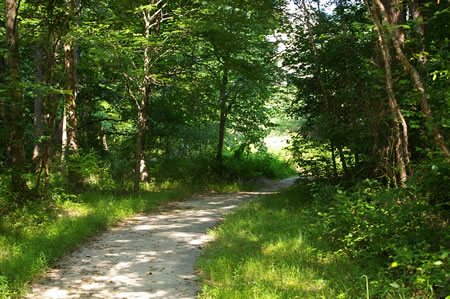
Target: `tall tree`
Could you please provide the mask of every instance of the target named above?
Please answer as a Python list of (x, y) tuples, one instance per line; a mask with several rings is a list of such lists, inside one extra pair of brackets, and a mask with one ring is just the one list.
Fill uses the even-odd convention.
[[(276, 68), (271, 59), (274, 55), (274, 45), (267, 38), (274, 30), (277, 24), (277, 13), (278, 5), (273, 1), (254, 2), (250, 1), (215, 1), (202, 9), (196, 18), (193, 27), (195, 32), (206, 42), (205, 49), (209, 48), (211, 62), (210, 65), (216, 68), (213, 75), (218, 99), (219, 129), (216, 156), (216, 167), (219, 173), (223, 170), (223, 153), (227, 124), (230, 118), (239, 119), (241, 123), (235, 123), (236, 127), (245, 126), (245, 117), (240, 113), (244, 112), (248, 116), (247, 121), (264, 110), (264, 97), (268, 95), (261, 88), (268, 85), (267, 81), (270, 71)], [(253, 90), (253, 103), (246, 101), (245, 97), (250, 96)]]
[(25, 169), (24, 127), (23, 116), (24, 105), (23, 104), (23, 95), (21, 85), (20, 60), (19, 55), (19, 41), (18, 22), (19, 2), (15, 0), (6, 0), (6, 24), (7, 46), (7, 80), (9, 95), (9, 100), (3, 106), (5, 118), (5, 124), (9, 132), (8, 147), (8, 154), (12, 162), (11, 182), (13, 192), (17, 192), (21, 198), (23, 197), (28, 188), (24, 177)]
[[(43, 101), (43, 96), (39, 86), (35, 96), (34, 105), (34, 119), (33, 123), (35, 128), (34, 136), (35, 142), (32, 159), (35, 164), (41, 154), (42, 150), (42, 143), (40, 139), (44, 135), (43, 110), (44, 106)], [(43, 58), (42, 41), (35, 41), (35, 83), (39, 85), (43, 84), (44, 80), (43, 65)]]
[[(400, 182), (404, 187), (408, 176), (406, 164), (410, 164), (408, 145), (408, 127), (395, 95), (392, 74), (392, 67), (393, 61), (390, 52), (391, 47), (380, 23), (376, 12), (373, 9), (368, 11), (373, 21), (376, 25), (379, 41), (379, 46), (380, 46), (384, 64), (386, 89), (388, 97), (388, 101), (393, 117), (395, 148), (394, 147), (399, 172)], [(402, 24), (401, 17), (405, 13), (393, 14), (392, 20), (396, 22), (398, 25)], [(404, 41), (404, 33), (397, 28), (395, 34)], [(366, 4), (369, 8), (367, 0), (365, 0)], [(399, 129), (401, 124), (402, 130)]]
[(402, 4), (400, 3), (388, 7), (379, 0), (375, 0), (375, 4), (378, 8), (380, 16), (384, 23), (394, 30), (394, 34), (390, 35), (393, 46), (401, 63), (410, 75), (412, 81), (420, 96), (422, 112), (424, 113), (426, 119), (430, 124), (433, 137), (437, 146), (449, 161), (450, 159), (450, 151), (448, 148), (443, 135), (439, 127), (435, 122), (432, 115), (431, 107), (428, 100), (426, 88), (422, 77), (413, 64), (411, 64), (403, 49), (404, 38), (405, 34), (403, 33), (401, 28), (398, 28), (397, 21), (398, 16), (403, 16), (404, 12)]
[[(63, 48), (64, 49), (65, 89), (69, 92), (64, 95), (65, 102), (64, 105), (64, 116), (65, 126), (63, 130), (63, 134), (67, 134), (67, 140), (63, 140), (63, 152), (69, 159), (75, 159), (78, 154), (78, 130), (77, 107), (78, 80), (76, 68), (77, 56), (77, 50), (73, 43), (73, 36), (71, 30), (73, 30), (74, 22), (80, 8), (81, 3), (76, 0), (66, 0), (66, 35)], [(68, 168), (68, 180), (72, 190), (78, 190), (82, 185), (82, 179), (79, 173), (79, 170), (75, 163), (69, 163)]]

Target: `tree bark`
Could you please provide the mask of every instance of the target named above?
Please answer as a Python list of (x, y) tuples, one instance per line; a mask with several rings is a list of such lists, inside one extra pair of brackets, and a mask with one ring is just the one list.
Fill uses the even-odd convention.
[[(432, 116), (431, 108), (428, 101), (426, 92), (424, 84), (422, 79), (419, 73), (415, 67), (411, 64), (409, 60), (404, 53), (401, 45), (401, 41), (396, 36), (392, 36), (391, 39), (393, 43), (394, 48), (400, 61), (409, 74), (413, 82), (415, 87), (418, 91), (420, 95), (421, 101), (421, 107), (426, 119), (430, 123), (432, 134), (436, 144), (441, 151), (445, 156), (447, 160), (450, 160), (450, 151), (447, 146), (445, 142), (443, 134), (440, 131)], [(374, 0), (379, 9), (381, 16), (385, 22), (389, 22), (389, 18), (384, 5), (380, 0)]]
[(149, 100), (150, 92), (149, 85), (145, 85), (142, 93), (141, 102), (138, 111), (138, 130), (136, 142), (135, 174), (134, 179), (134, 192), (139, 192), (139, 184), (142, 179), (142, 176), (146, 168), (144, 153), (145, 142), (146, 138), (146, 133), (148, 117), (148, 112)]
[(226, 91), (228, 83), (228, 66), (224, 63), (223, 67), (222, 84), (220, 92), (220, 115), (219, 132), (218, 147), (217, 146), (216, 164), (217, 172), (222, 173), (223, 167), (223, 151), (225, 132), (226, 128), (227, 112), (227, 93)]
[(411, 17), (412, 17), (417, 24), (417, 33), (419, 34), (420, 38), (421, 49), (420, 54), (419, 60), (422, 65), (425, 65), (427, 62), (427, 56), (423, 53), (426, 51), (425, 44), (425, 16), (422, 11), (422, 9), (420, 6), (420, 1), (418, 0), (409, 0), (408, 5)]
[(389, 13), (388, 15), (389, 23), (393, 25), (392, 29), (395, 37), (401, 44), (404, 44), (406, 40), (406, 32), (404, 28), (400, 26), (406, 24), (406, 20), (405, 1), (401, 0), (381, 0), (384, 6), (385, 6)]
[[(151, 80), (150, 76), (152, 59), (150, 55), (151, 47), (147, 43), (144, 48), (144, 63), (143, 68), (144, 76), (142, 84), (140, 101), (136, 98), (134, 98), (138, 109), (138, 132), (136, 138), (136, 146), (134, 182), (134, 192), (138, 192), (140, 188), (139, 185), (140, 181), (149, 177), (146, 166), (144, 152), (146, 138), (148, 117), (149, 101), (151, 94)], [(154, 32), (156, 37), (159, 33), (161, 20), (162, 20), (162, 7), (154, 18), (156, 18), (154, 23), (152, 23), (152, 16), (150, 10), (145, 10), (142, 12), (145, 28), (144, 36), (147, 42), (150, 38), (150, 31), (152, 27), (155, 27)], [(153, 1), (150, 3), (154, 4), (156, 2)]]
[[(63, 48), (64, 48), (65, 82), (65, 89), (72, 93), (64, 95), (66, 113), (65, 113), (67, 128), (67, 142), (66, 153), (67, 157), (76, 156), (78, 155), (78, 135), (77, 131), (78, 127), (76, 97), (77, 99), (77, 87), (78, 83), (76, 69), (76, 52), (74, 48), (72, 38), (70, 35), (70, 25), (68, 25), (68, 30)], [(79, 173), (79, 167), (70, 162), (67, 169), (67, 177), (71, 191), (78, 191), (82, 186), (82, 179)], [(67, 7), (68, 23), (70, 23), (74, 17), (75, 4), (74, 0), (66, 0)]]
[(332, 161), (333, 173), (335, 179), (337, 179), (338, 176), (337, 171), (336, 157), (335, 152), (335, 148), (333, 143), (331, 141), (330, 143), (330, 148), (332, 157)]
[[(408, 130), (406, 121), (399, 106), (395, 95), (392, 77), (392, 70), (391, 68), (392, 60), (389, 49), (389, 44), (386, 39), (386, 35), (378, 19), (378, 15), (374, 6), (371, 9), (367, 1), (365, 0), (366, 5), (373, 22), (376, 26), (379, 39), (379, 43), (382, 54), (385, 73), (385, 78), (386, 90), (388, 97), (388, 101), (392, 116), (393, 116), (395, 144), (394, 148), (400, 181), (403, 187), (406, 186), (405, 183), (408, 177), (406, 163), (410, 164), (408, 144)], [(400, 129), (400, 123), (402, 126), (402, 132)]]
[(344, 174), (346, 177), (348, 174), (348, 169), (344, 153), (341, 145), (337, 144), (336, 147), (338, 150), (340, 160), (343, 168)]
[(17, 12), (18, 14), (18, 4), (16, 0), (6, 0), (6, 21), (7, 49), (8, 85), (10, 101), (6, 103), (4, 112), (6, 121), (6, 125), (9, 135), (7, 152), (12, 161), (11, 184), (13, 192), (18, 194), (22, 199), (28, 189), (26, 182), (23, 176), (25, 172), (25, 158), (23, 117), (23, 95), (19, 83), (21, 80), (19, 58), (19, 43)]
[[(50, 173), (49, 174), (51, 149), (54, 142), (56, 131), (56, 119), (58, 111), (58, 101), (55, 94), (47, 94), (43, 99), (43, 104), (45, 113), (43, 120), (43, 136), (47, 137), (46, 141), (42, 143), (40, 158), (39, 160), (40, 164), (34, 189), (37, 194), (40, 190), (42, 173), (45, 171), (45, 179), (44, 198), (47, 198)], [(57, 50), (59, 46), (59, 39), (54, 40), (54, 31), (52, 27), (48, 27), (48, 35), (44, 44), (43, 50), (45, 50), (44, 60), (45, 62), (45, 67), (43, 67), (44, 73), (44, 80), (47, 85), (51, 86), (56, 84), (54, 76), (54, 72), (57, 58)]]
[[(34, 100), (34, 122), (33, 120), (34, 128), (34, 134), (35, 142), (32, 159), (34, 165), (36, 163), (41, 153), (42, 142), (39, 139), (44, 135), (43, 118), (43, 98), (42, 94), (38, 89), (36, 92), (36, 96)], [(35, 84), (42, 84), (44, 80), (43, 69), (42, 41), (35, 41)]]

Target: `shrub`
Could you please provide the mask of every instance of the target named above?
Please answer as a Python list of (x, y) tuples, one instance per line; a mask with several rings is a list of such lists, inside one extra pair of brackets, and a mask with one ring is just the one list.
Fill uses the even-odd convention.
[[(316, 208), (318, 219), (315, 227), (322, 232), (323, 238), (334, 245), (335, 250), (358, 260), (367, 266), (368, 275), (371, 282), (372, 293), (382, 296), (397, 294), (403, 295), (407, 294), (417, 296), (432, 296), (446, 285), (448, 278), (448, 252), (444, 245), (450, 243), (447, 222), (441, 211), (429, 203), (426, 197), (417, 196), (414, 186), (404, 189), (387, 189), (373, 181), (366, 180), (346, 190), (337, 189), (331, 193), (333, 200), (324, 206), (324, 202), (329, 201), (330, 191), (324, 198), (323, 194), (316, 194), (317, 201)], [(330, 187), (316, 184), (317, 187), (333, 190)]]

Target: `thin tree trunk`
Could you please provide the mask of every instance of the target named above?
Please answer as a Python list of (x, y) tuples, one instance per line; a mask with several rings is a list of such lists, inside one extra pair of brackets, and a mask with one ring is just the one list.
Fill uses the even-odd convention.
[(355, 167), (358, 168), (360, 164), (360, 161), (359, 154), (360, 153), (356, 152), (354, 154), (355, 163)]
[[(151, 80), (150, 77), (151, 59), (150, 52), (151, 48), (147, 43), (144, 48), (144, 64), (143, 68), (144, 74), (144, 81), (143, 79), (141, 98), (139, 102), (135, 97), (137, 109), (138, 107), (138, 130), (136, 142), (135, 170), (134, 177), (134, 192), (139, 192), (139, 184), (143, 177), (148, 175), (145, 162), (144, 151), (146, 137), (149, 103), (149, 99), (151, 94), (150, 85)], [(142, 12), (145, 26), (145, 37), (148, 42), (150, 36), (150, 32), (152, 25), (151, 15), (149, 10), (145, 10)], [(155, 36), (159, 33), (161, 17), (157, 15), (155, 26)], [(153, 0), (151, 4), (155, 4)]]
[[(76, 70), (76, 62), (77, 58), (76, 51), (73, 45), (72, 37), (70, 35), (70, 25), (68, 25), (68, 31), (64, 45), (64, 53), (65, 75), (66, 75), (65, 82), (65, 89), (72, 93), (64, 95), (65, 101), (65, 110), (67, 138), (67, 142), (65, 158), (69, 158), (72, 156), (76, 157), (78, 154), (78, 133), (77, 106), (76, 102), (77, 96), (77, 88), (78, 82)], [(82, 187), (82, 179), (79, 171), (79, 167), (73, 163), (69, 163), (67, 169), (67, 177), (71, 191), (77, 192)], [(74, 0), (66, 0), (66, 4), (68, 23), (75, 17), (75, 4)]]
[(335, 149), (334, 145), (330, 140), (330, 146), (332, 158), (333, 174), (336, 179), (338, 177), (337, 168), (336, 160)]
[(348, 169), (344, 153), (341, 145), (337, 144), (336, 147), (338, 150), (339, 155), (341, 163), (343, 168), (344, 174), (346, 177), (348, 174)]
[[(416, 69), (410, 62), (404, 53), (399, 40), (396, 36), (392, 36), (392, 40), (394, 48), (400, 61), (403, 65), (410, 75), (415, 87), (420, 94), (422, 111), (425, 115), (426, 120), (431, 124), (431, 130), (436, 144), (440, 149), (447, 159), (450, 160), (450, 152), (445, 142), (444, 137), (440, 131), (437, 125), (432, 117), (432, 113), (431, 108), (428, 101), (426, 91), (421, 77), (419, 73)], [(380, 0), (374, 0), (378, 6), (382, 17), (385, 22), (388, 22), (387, 12), (383, 4)]]
[(101, 136), (103, 147), (103, 149), (107, 152), (109, 151), (109, 147), (107, 139), (107, 135), (106, 135), (104, 126), (102, 124), (101, 128), (102, 136)]
[[(43, 97), (41, 92), (38, 89), (36, 92), (36, 96), (34, 100), (34, 134), (35, 142), (32, 159), (32, 160), (35, 165), (41, 153), (42, 142), (39, 139), (43, 136), (44, 132), (43, 121)], [(43, 65), (42, 42), (37, 40), (35, 43), (35, 83), (42, 84), (44, 80), (43, 69)]]
[(217, 150), (216, 161), (216, 167), (218, 172), (221, 173), (223, 169), (223, 153), (224, 139), (226, 127), (227, 113), (227, 94), (226, 90), (228, 83), (228, 68), (225, 63), (223, 67), (222, 84), (220, 94), (220, 114), (219, 133), (219, 137)]
[(5, 106), (5, 117), (7, 121), (6, 126), (9, 132), (8, 145), (8, 154), (12, 161), (11, 184), (13, 192), (18, 193), (22, 199), (28, 189), (25, 178), (23, 176), (25, 172), (25, 159), (23, 117), (23, 95), (19, 83), (21, 79), (20, 75), (19, 52), (19, 43), (17, 12), (18, 14), (18, 3), (14, 0), (6, 0), (6, 23), (7, 45), (8, 57), (7, 55), (8, 77), (8, 82), (10, 101)]
[(422, 48), (420, 54), (419, 60), (422, 65), (425, 65), (427, 62), (427, 56), (423, 53), (426, 51), (425, 44), (425, 17), (420, 6), (420, 2), (417, 0), (410, 0), (409, 2), (408, 0), (408, 5), (411, 16), (417, 23), (417, 33), (419, 34), (420, 38), (420, 43)]
[[(40, 191), (41, 177), (44, 170), (45, 172), (45, 179), (44, 198), (47, 198), (48, 187), (49, 183), (49, 171), (51, 150), (56, 129), (55, 125), (58, 109), (58, 102), (55, 94), (48, 94), (43, 99), (44, 103), (43, 103), (45, 114), (43, 121), (45, 125), (43, 128), (43, 136), (47, 136), (47, 140), (42, 145), (41, 152), (40, 165), (34, 189), (36, 194)], [(54, 85), (54, 69), (56, 64), (57, 52), (59, 41), (53, 41), (53, 28), (50, 27), (46, 45), (48, 45), (44, 48), (46, 51), (46, 64), (44, 68), (45, 80), (46, 84), (50, 85)]]
[(144, 154), (144, 150), (146, 137), (146, 130), (148, 118), (148, 104), (150, 93), (149, 86), (145, 86), (143, 91), (140, 106), (138, 110), (138, 130), (136, 142), (135, 174), (134, 179), (134, 192), (139, 192), (139, 184), (142, 179), (142, 176), (146, 169)]
[[(316, 76), (318, 80), (320, 88), (325, 104), (325, 112), (330, 115), (331, 126), (334, 127), (334, 123), (335, 121), (333, 117), (332, 113), (330, 113), (330, 100), (329, 93), (322, 79), (321, 70), (320, 68), (319, 57), (314, 37), (311, 26), (311, 17), (307, 6), (304, 0), (302, 0), (301, 7), (299, 2), (298, 6), (301, 10), (302, 8), (305, 15), (305, 21), (309, 38), (313, 53), (314, 61), (314, 67), (317, 74)], [(320, 15), (320, 1), (316, 4), (318, 5), (319, 13)], [(333, 151), (332, 155), (332, 159), (334, 155), (334, 159), (333, 163), (336, 163), (335, 159), (335, 155)], [(334, 144), (332, 148), (334, 152)], [(337, 176), (337, 169), (336, 171), (336, 178)]]
[[(400, 180), (403, 188), (408, 177), (406, 166), (407, 162), (409, 165), (408, 135), (408, 131), (407, 124), (396, 99), (393, 85), (391, 65), (392, 59), (389, 51), (389, 47), (383, 30), (374, 7), (370, 8), (367, 0), (364, 0), (367, 6), (368, 11), (373, 21), (376, 26), (385, 69), (386, 90), (388, 97), (388, 101), (392, 116), (393, 116), (395, 144), (394, 148)], [(399, 122), (402, 126), (402, 130), (401, 132)]]
[(61, 123), (61, 172), (63, 177), (66, 177), (67, 174), (66, 169), (67, 149), (68, 142), (67, 141), (67, 124), (66, 109), (66, 105), (64, 105), (63, 108)]

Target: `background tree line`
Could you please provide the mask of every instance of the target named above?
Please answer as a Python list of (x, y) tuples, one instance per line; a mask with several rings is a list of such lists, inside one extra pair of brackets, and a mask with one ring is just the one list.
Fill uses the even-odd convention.
[[(448, 47), (446, 19), (449, 13), (447, 3), (437, 1), (332, 1), (295, 1), (296, 10), (288, 16), (287, 32), (291, 38), (283, 62), (290, 70), (289, 80), (297, 89), (297, 97), (286, 111), (302, 121), (301, 129), (292, 145), (296, 158), (305, 171), (319, 176), (374, 177), (380, 178), (392, 186), (405, 186), (406, 181), (418, 171), (425, 171), (430, 166), (449, 162), (449, 152), (445, 137), (448, 133)], [(310, 155), (313, 148), (316, 154)]]
[[(20, 200), (27, 198), (48, 197), (50, 184), (62, 184), (74, 192), (79, 192), (92, 180), (108, 177), (109, 183), (128, 184), (132, 179), (134, 191), (138, 191), (141, 182), (150, 180), (156, 176), (149, 172), (150, 163), (172, 157), (215, 156), (215, 162), (210, 168), (220, 175), (224, 175), (223, 148), (248, 149), (251, 143), (258, 143), (266, 133), (260, 128), (269, 123), (269, 113), (265, 103), (272, 93), (277, 70), (275, 63), (276, 44), (266, 38), (278, 27), (282, 4), (275, 1), (156, 1), (101, 1), (65, 0), (31, 1), (5, 1), (2, 6), (1, 55), (1, 138), (2, 188)], [(109, 175), (97, 175), (100, 169)]]

